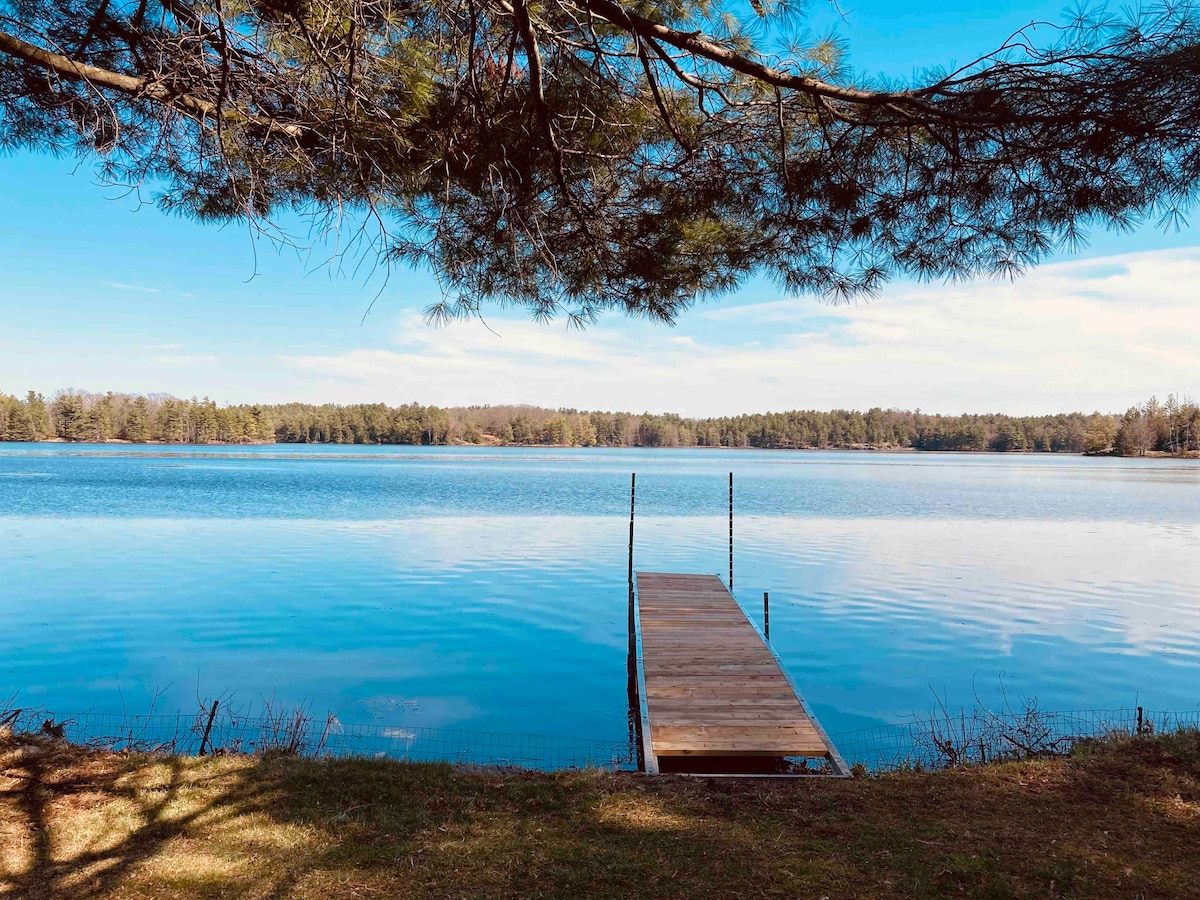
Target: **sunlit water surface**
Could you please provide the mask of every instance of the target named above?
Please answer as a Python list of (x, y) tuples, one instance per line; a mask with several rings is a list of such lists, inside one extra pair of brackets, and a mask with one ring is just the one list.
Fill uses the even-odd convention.
[(727, 472), (736, 473), (736, 596), (755, 618), (770, 591), (772, 643), (830, 732), (903, 720), (941, 700), (953, 706), (1035, 695), (1046, 710), (1142, 705), (1192, 711), (1200, 704), (1200, 465), (1193, 461), (1028, 456), (682, 451), (296, 447), (227, 448), (0, 445), (0, 702), (11, 694), (58, 712), (145, 710), (192, 711), (198, 697), (230, 696), (249, 703), (271, 695), (355, 722), (622, 739), (626, 731), (626, 565), (630, 471), (638, 472), (636, 563), (642, 569), (727, 574)]

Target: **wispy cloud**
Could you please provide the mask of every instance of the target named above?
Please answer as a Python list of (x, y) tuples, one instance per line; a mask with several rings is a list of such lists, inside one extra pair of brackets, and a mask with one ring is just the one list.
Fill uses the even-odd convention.
[(898, 285), (873, 302), (832, 308), (804, 298), (701, 311), (670, 332), (653, 326), (596, 327), (580, 333), (524, 322), (490, 323), (498, 334), (470, 321), (433, 331), (416, 316), (403, 320), (393, 348), (361, 348), (338, 355), (284, 356), (285, 365), (320, 380), (320, 390), (339, 399), (372, 397), (442, 403), (529, 402), (556, 405), (681, 411), (699, 415), (780, 408), (899, 406), (951, 412), (986, 409), (1023, 412), (1120, 407), (1155, 392), (1200, 392), (1200, 309), (1195, 306), (1195, 286), (1200, 283), (1200, 248), (1141, 254), (1045, 266), (1014, 282), (979, 281), (952, 285)]
[(135, 285), (118, 282), (104, 282), (105, 286), (120, 290), (155, 294), (160, 293), (160, 289)]

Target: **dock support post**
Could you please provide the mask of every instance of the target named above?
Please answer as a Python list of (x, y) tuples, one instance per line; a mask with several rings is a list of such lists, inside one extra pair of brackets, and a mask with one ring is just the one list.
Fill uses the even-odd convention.
[(636, 622), (633, 560), (634, 546), (634, 529), (636, 473), (631, 473), (631, 489), (628, 558), (628, 631), (627, 684), (628, 704), (629, 740), (634, 752), (634, 760), (639, 771), (646, 771), (646, 763), (643, 748), (642, 724), (638, 680)]
[(732, 593), (734, 586), (734, 572), (733, 561), (734, 557), (733, 544), (734, 533), (733, 528), (733, 512), (734, 508), (733, 479), (733, 474), (731, 471), (729, 474), (729, 588)]
[(770, 638), (769, 601), (769, 593), (764, 591), (763, 598), (763, 610), (764, 632), (764, 637), (768, 642)]
[(636, 473), (631, 473), (631, 488), (630, 509), (629, 532), (628, 559), (628, 580), (631, 591), (633, 582), (634, 529), (635, 502), (636, 488)]
[(628, 592), (629, 638), (627, 656), (627, 698), (628, 738), (632, 751), (632, 760), (639, 771), (645, 771), (641, 714), (641, 700), (639, 691), (638, 674), (635, 597), (633, 583), (629, 584)]

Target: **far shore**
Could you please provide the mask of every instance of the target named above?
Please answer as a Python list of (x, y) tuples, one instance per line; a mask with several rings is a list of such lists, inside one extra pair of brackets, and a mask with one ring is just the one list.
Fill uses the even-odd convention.
[(0, 441), (0, 447), (40, 444), (54, 444), (68, 446), (115, 445), (130, 447), (184, 447), (201, 449), (207, 447), (277, 447), (284, 448), (302, 446), (335, 447), (432, 447), (436, 446), (466, 448), (586, 450), (592, 451), (613, 450), (738, 451), (793, 453), (844, 453), (997, 456), (1031, 455), (1048, 456), (1177, 459), (1200, 459), (1200, 450), (1175, 455), (1164, 451), (1147, 451), (1139, 457), (1122, 455), (1112, 451), (1098, 453), (1017, 449), (1013, 450), (989, 450), (947, 449), (925, 450), (909, 447), (860, 445), (819, 447), (780, 447), (770, 448), (699, 445), (650, 447), (640, 446), (583, 446), (575, 444), (523, 443), (503, 443), (497, 440), (474, 443), (458, 440), (433, 445), (390, 443), (366, 443), (251, 441), (236, 442), (214, 441), (203, 443), (176, 443), (160, 441), (135, 442), (117, 438), (100, 441), (70, 441), (60, 437), (34, 442)]

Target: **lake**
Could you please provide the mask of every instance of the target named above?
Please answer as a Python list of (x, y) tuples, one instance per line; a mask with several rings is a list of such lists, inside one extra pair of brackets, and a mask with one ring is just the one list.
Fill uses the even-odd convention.
[(191, 447), (0, 444), (0, 703), (11, 694), (63, 716), (89, 711), (194, 711), (206, 696), (251, 705), (266, 697), (336, 712), (342, 722), (617, 740), (626, 737), (626, 566), (630, 472), (638, 472), (636, 566), (643, 569), (727, 574), (727, 472), (736, 473), (735, 595), (757, 620), (763, 591), (771, 592), (771, 641), (828, 731), (834, 735), (923, 714), (941, 700), (954, 707), (1035, 696), (1044, 709), (1151, 708), (1195, 711), (1200, 703), (1200, 462), (1035, 455), (948, 455), (762, 451), (309, 446)]

